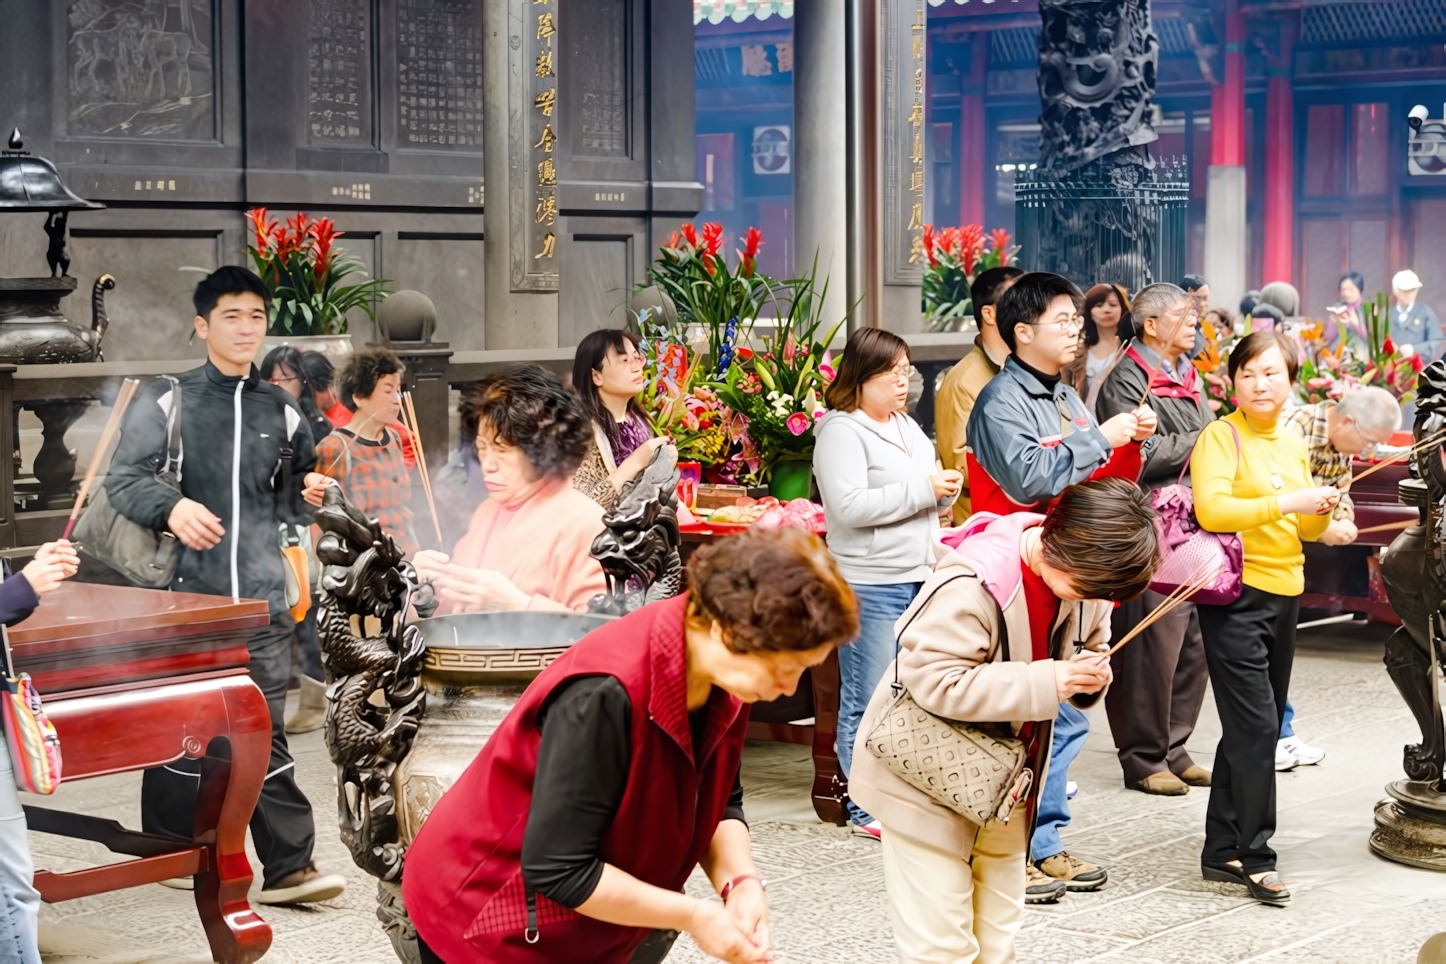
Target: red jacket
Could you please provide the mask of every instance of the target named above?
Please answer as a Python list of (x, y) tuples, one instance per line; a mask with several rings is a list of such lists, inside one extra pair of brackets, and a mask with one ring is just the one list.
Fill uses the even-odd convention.
[[(580, 676), (609, 675), (618, 679), (631, 697), (631, 758), (625, 794), (603, 845), (602, 859), (648, 883), (678, 892), (708, 847), (727, 804), (741, 758), (748, 715), (743, 703), (717, 689), (710, 699), (701, 760), (695, 763), (686, 702), (683, 623), (687, 594), (648, 606), (591, 633), (561, 656), (532, 683), (467, 770), (437, 803), (407, 854), (402, 887), (406, 908), (426, 944), (450, 964), (473, 962), (625, 962), (650, 931), (604, 923), (525, 891), (520, 860), (541, 736), (537, 713), (554, 690)], [(526, 941), (530, 909), (535, 913), (536, 943)]]

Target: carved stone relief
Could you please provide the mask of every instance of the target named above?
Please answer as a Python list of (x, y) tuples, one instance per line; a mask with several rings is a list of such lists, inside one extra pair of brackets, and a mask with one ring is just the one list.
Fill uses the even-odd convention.
[(73, 0), (66, 9), (66, 62), (68, 82), (68, 134), (202, 141), (216, 138), (213, 96), (213, 0)]
[(372, 145), (374, 136), (372, 76), (371, 7), (369, 0), (310, 0), (308, 8), (308, 139), (312, 144)]
[(397, 0), (397, 75), (399, 115), (399, 139), (402, 145), (438, 149), (457, 149), (474, 152), (482, 146), (483, 94), (482, 65), (482, 0)]

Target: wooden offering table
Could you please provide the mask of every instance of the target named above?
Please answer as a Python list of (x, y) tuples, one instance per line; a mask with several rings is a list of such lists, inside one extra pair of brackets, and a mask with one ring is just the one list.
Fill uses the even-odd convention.
[(271, 723), (265, 698), (246, 673), (248, 636), (269, 621), (266, 602), (92, 584), (67, 583), (45, 597), (35, 614), (9, 631), (18, 671), (29, 672), (60, 735), (64, 782), (167, 764), (183, 757), (202, 760), (193, 841), (129, 831), (115, 821), (33, 806), (24, 807), (30, 830), (89, 840), (138, 859), (65, 873), (37, 870), (34, 883), (46, 902), (58, 902), (192, 874), (197, 908), (216, 962), (243, 964), (259, 959), (271, 945), (271, 929), (251, 908), (246, 897), (252, 875), (244, 844), (247, 829), (270, 759)]

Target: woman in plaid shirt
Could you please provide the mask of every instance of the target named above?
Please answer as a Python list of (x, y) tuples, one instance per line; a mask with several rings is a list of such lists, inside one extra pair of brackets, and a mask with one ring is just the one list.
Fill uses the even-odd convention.
[(338, 381), (342, 403), (354, 413), (349, 423), (330, 434), (317, 445), (317, 471), (337, 481), (350, 502), (369, 518), (376, 518), (409, 557), (420, 548), (413, 526), (411, 481), (399, 422), (402, 364), (393, 352), (382, 349), (370, 349), (354, 354), (343, 369)]

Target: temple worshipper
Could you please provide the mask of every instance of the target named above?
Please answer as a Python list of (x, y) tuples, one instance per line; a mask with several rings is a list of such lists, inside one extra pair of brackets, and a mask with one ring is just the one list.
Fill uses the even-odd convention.
[[(1187, 602), (1177, 606), (1145, 630), (1140, 640), (1114, 657), (1115, 684), (1105, 702), (1126, 787), (1149, 794), (1184, 795), (1193, 786), (1209, 786), (1210, 771), (1194, 763), (1185, 746), (1195, 727), (1207, 688), (1204, 647), (1194, 604)], [(1148, 492), (1189, 479), (1186, 471), (1199, 431), (1215, 418), (1201, 391), (1202, 378), (1188, 359), (1197, 335), (1198, 302), (1185, 290), (1170, 283), (1155, 283), (1137, 293), (1132, 307), (1138, 337), (1104, 379), (1095, 407), (1100, 419), (1135, 409), (1147, 387), (1158, 418), (1157, 432), (1143, 443), (1144, 466), (1139, 484)], [(1164, 595), (1147, 590), (1140, 597), (1122, 602), (1112, 617), (1113, 637), (1122, 637), (1166, 599)]]
[[(1314, 485), (1334, 487), (1341, 493), (1328, 526), (1318, 541), (1326, 545), (1339, 546), (1352, 544), (1357, 536), (1353, 502), (1349, 494), (1353, 459), (1388, 441), (1401, 424), (1403, 415), (1401, 406), (1389, 391), (1375, 386), (1357, 386), (1345, 392), (1339, 401), (1326, 400), (1292, 409), (1284, 417), (1284, 424), (1304, 440), (1308, 452), (1312, 479)], [(1288, 771), (1300, 765), (1315, 765), (1323, 760), (1326, 750), (1306, 744), (1295, 735), (1293, 724), (1295, 712), (1287, 699), (1276, 752), (1275, 768), (1279, 772)]]
[(607, 589), (602, 567), (591, 555), (592, 540), (602, 531), (603, 507), (573, 487), (572, 478), (592, 443), (591, 422), (577, 397), (565, 389), (556, 374), (534, 364), (523, 364), (487, 376), (464, 392), (460, 408), (463, 432), (474, 440), (489, 497), (474, 512), (469, 528), (449, 555), (432, 549), (418, 552), (413, 562), (422, 581), (433, 583), (443, 613), (523, 610), (586, 611), (589, 600)]
[(317, 446), (317, 472), (337, 481), (349, 501), (368, 518), (375, 518), (408, 557), (413, 556), (420, 547), (414, 525), (411, 503), (413, 495), (409, 469), (393, 424), (398, 421), (401, 405), (401, 383), (404, 367), (396, 354), (386, 349), (373, 348), (352, 354), (339, 376), (338, 387), (342, 401), (353, 414), (348, 423), (329, 434)]
[(952, 518), (955, 524), (962, 523), (971, 512), (966, 459), (968, 421), (981, 391), (1000, 370), (1009, 354), (1009, 347), (1000, 334), (996, 319), (996, 302), (1024, 272), (1014, 266), (999, 266), (979, 272), (970, 287), (970, 298), (979, 334), (970, 352), (946, 373), (935, 395), (935, 416), (936, 444), (942, 467), (958, 471), (964, 476), (964, 486), (952, 509)]
[[(740, 768), (749, 704), (793, 694), (805, 669), (822, 663), (832, 649), (858, 631), (857, 605), (820, 539), (788, 528), (725, 538), (699, 549), (688, 562), (688, 593), (648, 605), (584, 637), (536, 678), (477, 757), (435, 806), (410, 848), (402, 892), (425, 962), (535, 962), (625, 964), (646, 939), (648, 961), (661, 961), (677, 932), (687, 931), (706, 954), (733, 962), (772, 961), (763, 881), (754, 863), (742, 806)], [(722, 902), (686, 896), (682, 885), (700, 864)]]
[[(897, 679), (921, 709), (946, 719), (978, 724), (1003, 723), (1025, 744), (1030, 777), (1027, 791), (999, 804), (1009, 819), (989, 819), (982, 827), (911, 786), (865, 746), (893, 697), (894, 672), (887, 674), (875, 692), (860, 732), (849, 790), (883, 825), (884, 876), (894, 938), (900, 962), (1011, 961), (1024, 912), (1031, 810), (1037, 805), (1051, 722), (1062, 705), (1091, 706), (1112, 678), (1108, 648), (1111, 601), (1133, 597), (1143, 590), (1160, 561), (1155, 515), (1144, 492), (1125, 480), (1106, 479), (1068, 487), (1048, 515), (975, 513), (964, 527), (944, 535), (946, 553), (901, 621)], [(1066, 889), (1064, 881), (1053, 881), (1055, 900)]]
[[(313, 439), (318, 442), (332, 431), (332, 425), (317, 404), (318, 392), (311, 382), (308, 370), (301, 357), (302, 353), (290, 345), (280, 345), (268, 352), (259, 367), (259, 374), (262, 379), (285, 390), (295, 398), (312, 431)], [(328, 361), (327, 387), (330, 387), (330, 367)]]
[[(42, 964), (38, 943), (38, 912), (42, 897), (33, 884), (34, 868), (28, 841), (26, 821), (13, 768), (11, 751), (0, 747), (0, 935), (0, 960), (8, 964)], [(72, 543), (63, 540), (44, 544), (37, 549), (33, 558), (18, 574), (8, 576), (0, 586), (0, 620), (9, 627), (27, 618), (41, 603), (40, 596), (49, 592), (78, 571), (80, 560)]]
[(573, 366), (573, 385), (592, 421), (594, 444), (573, 478), (576, 487), (607, 509), (616, 505), (623, 485), (641, 474), (668, 439), (654, 436), (649, 422), (636, 397), (648, 385), (638, 339), (632, 332), (616, 329), (598, 329), (585, 336), (576, 349)]
[[(1003, 515), (1022, 510), (1042, 511), (1070, 485), (1097, 478), (1120, 477), (1135, 484), (1142, 467), (1141, 443), (1155, 431), (1157, 417), (1145, 404), (1099, 423), (1060, 374), (1077, 353), (1083, 295), (1071, 281), (1058, 275), (1040, 272), (1022, 275), (1001, 299), (997, 311), (1000, 332), (1012, 351), (1002, 370), (981, 393), (969, 423), (969, 473), (974, 509)], [(1057, 901), (1059, 879), (1073, 890), (1096, 890), (1107, 881), (1107, 870), (1066, 853), (1058, 831), (1069, 822), (1068, 766), (1081, 750), (1090, 728), (1087, 716), (1070, 706), (1063, 706), (1055, 723), (1048, 781), (1041, 792), (1026, 895), (1030, 901)]]

